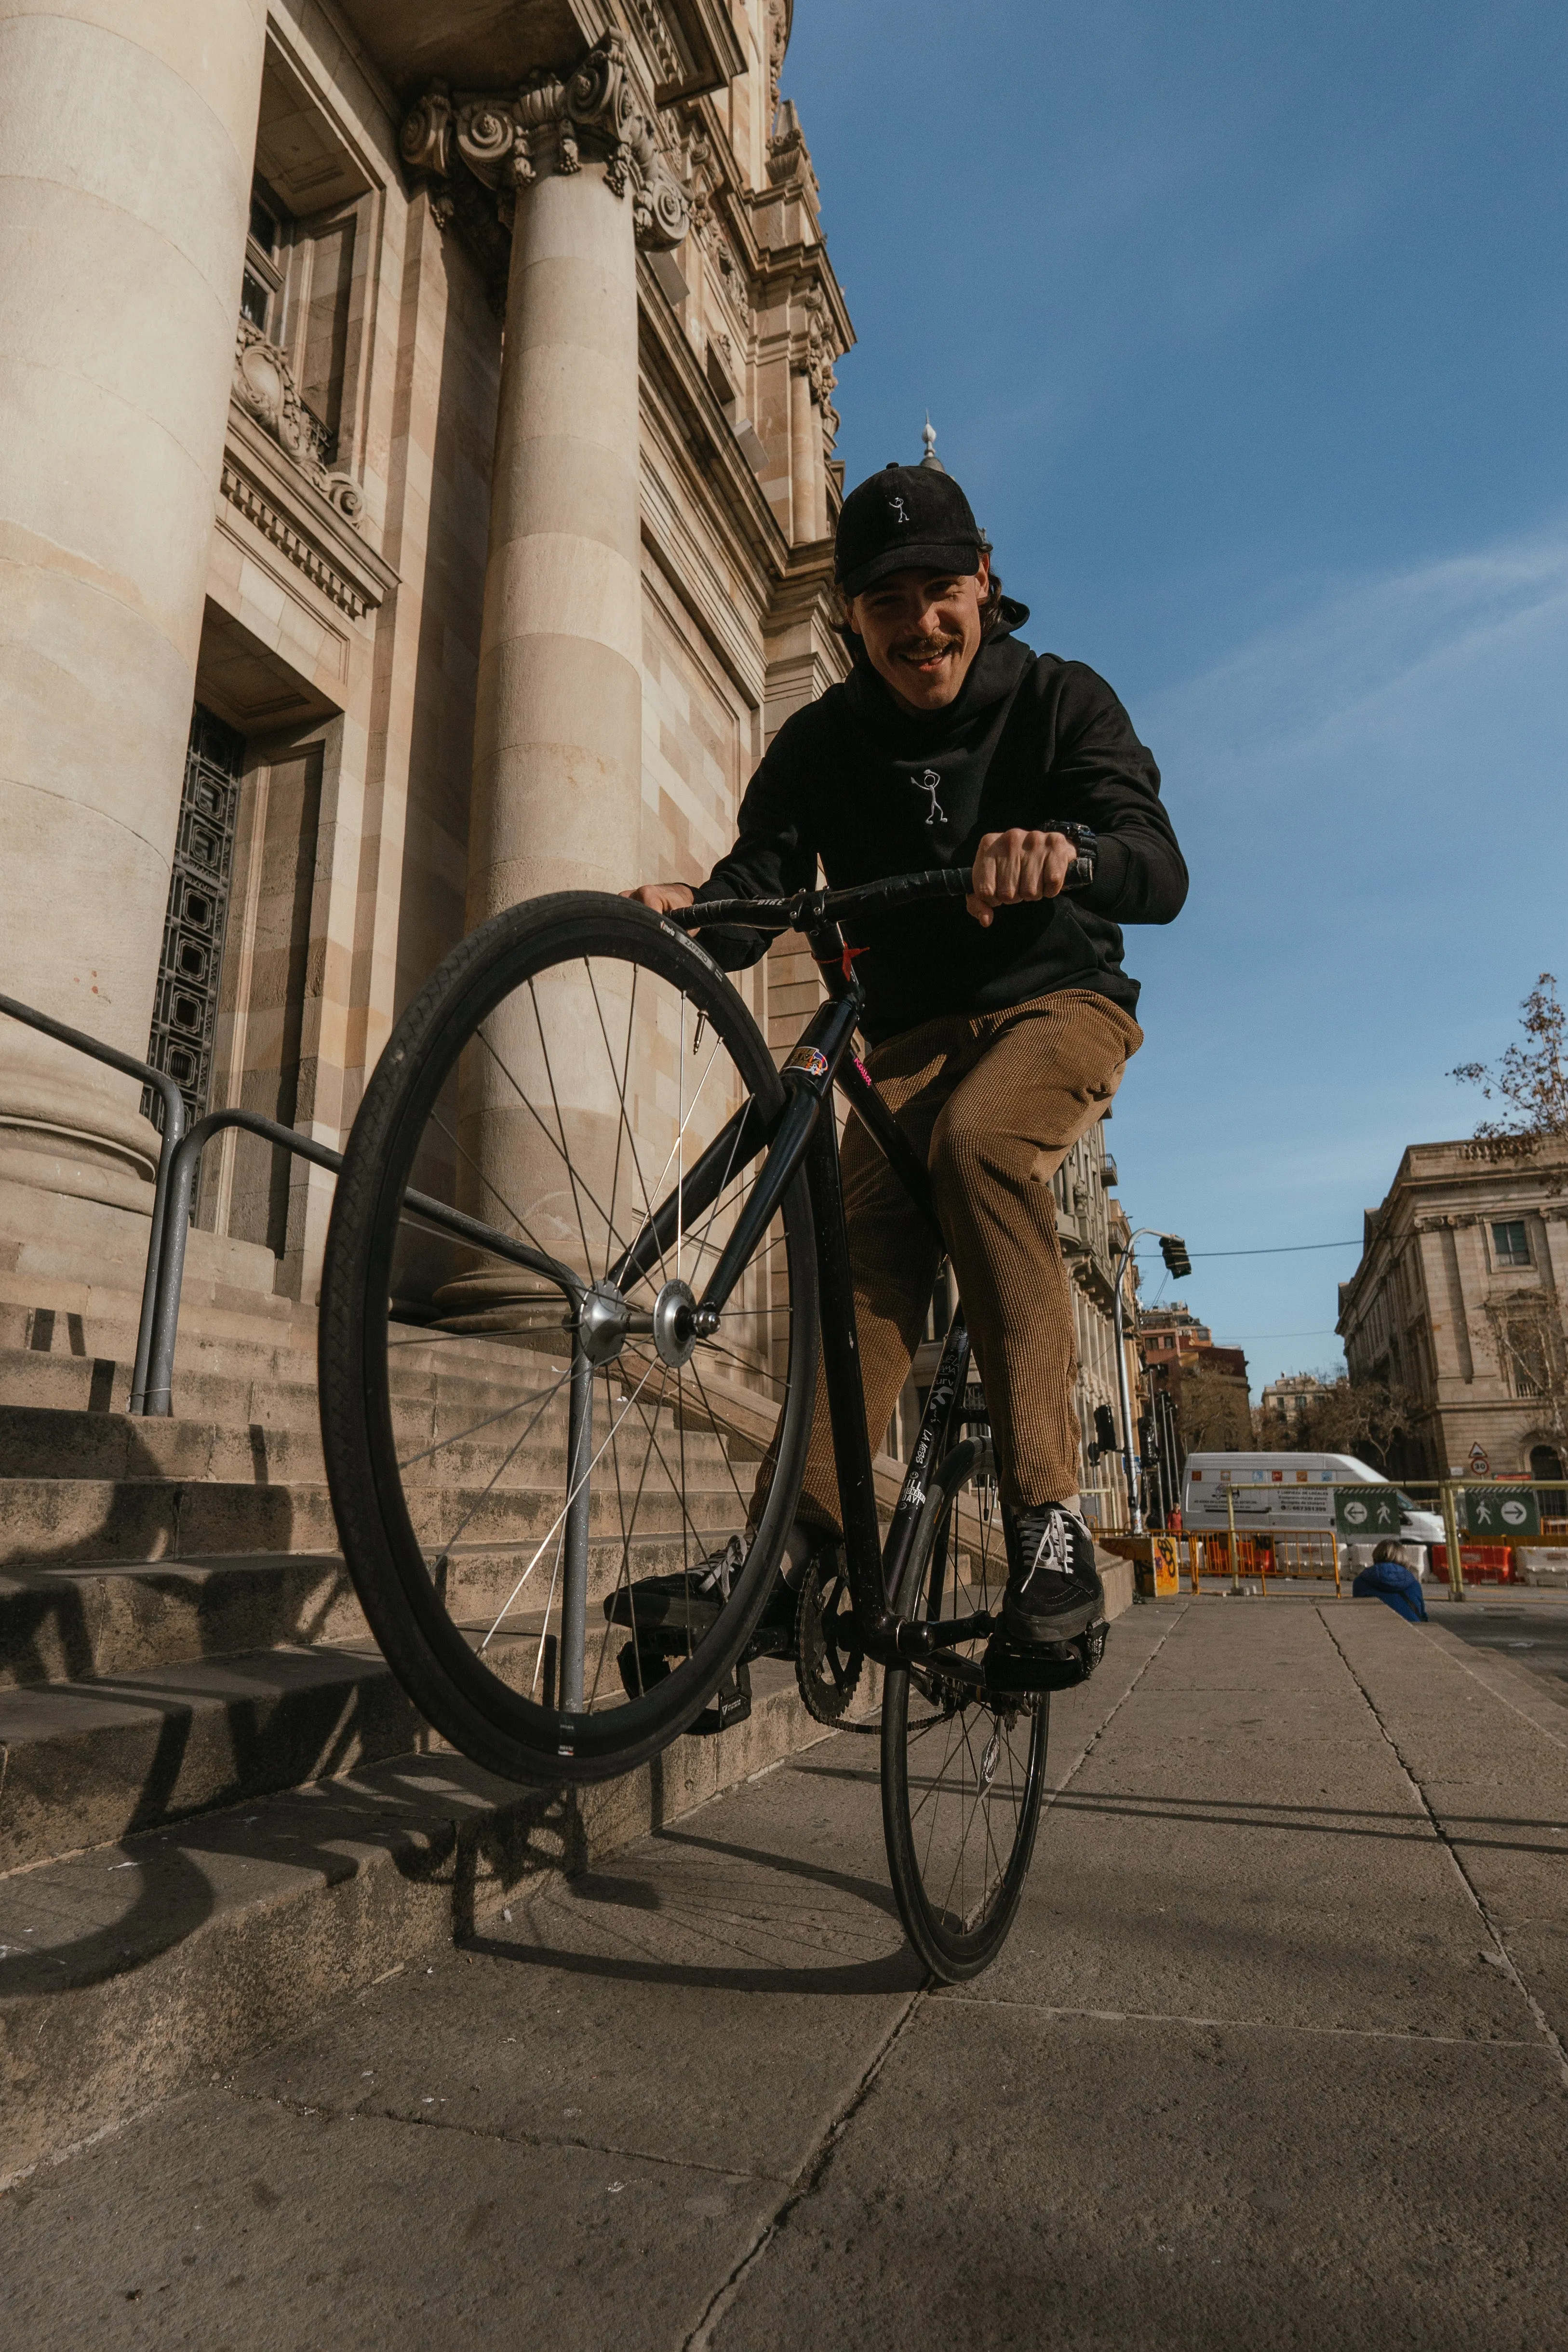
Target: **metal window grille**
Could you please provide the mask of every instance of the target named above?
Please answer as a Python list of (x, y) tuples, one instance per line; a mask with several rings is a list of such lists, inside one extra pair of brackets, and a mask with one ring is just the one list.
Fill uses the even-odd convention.
[[(188, 1125), (204, 1116), (210, 1106), (221, 962), (231, 886), (244, 738), (197, 703), (193, 719), (148, 1055), (149, 1062), (173, 1078), (185, 1100)], [(142, 1113), (162, 1129), (162, 1105), (150, 1087), (143, 1090)]]

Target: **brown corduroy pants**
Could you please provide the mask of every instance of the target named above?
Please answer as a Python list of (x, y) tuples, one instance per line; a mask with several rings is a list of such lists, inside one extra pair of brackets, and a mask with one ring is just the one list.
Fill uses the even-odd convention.
[[(1103, 1111), (1144, 1035), (1134, 1018), (1099, 992), (1075, 990), (1052, 992), (990, 1015), (942, 1017), (895, 1036), (873, 1052), (867, 1068), (929, 1172), (988, 1404), (1002, 1495), (1017, 1509), (1061, 1499), (1078, 1491), (1080, 1433), (1071, 1402), (1075, 1359), (1071, 1289), (1059, 1243), (1051, 1179), (1073, 1144)], [(842, 1138), (843, 1186), (870, 1443), (878, 1451), (924, 1328), (941, 1255), (938, 1244), (868, 1132), (852, 1113)], [(802, 1517), (838, 1529), (840, 1500), (821, 1370), (802, 1496)]]

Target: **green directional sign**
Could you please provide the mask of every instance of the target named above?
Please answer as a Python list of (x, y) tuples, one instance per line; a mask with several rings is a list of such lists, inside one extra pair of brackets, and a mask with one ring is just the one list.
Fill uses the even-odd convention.
[(1474, 1486), (1461, 1489), (1456, 1498), (1460, 1529), (1478, 1541), (1493, 1543), (1533, 1538), (1540, 1535), (1539, 1496), (1532, 1490), (1511, 1491), (1506, 1487)]
[(1398, 1488), (1367, 1484), (1334, 1487), (1334, 1525), (1337, 1533), (1354, 1539), (1397, 1538), (1403, 1516)]

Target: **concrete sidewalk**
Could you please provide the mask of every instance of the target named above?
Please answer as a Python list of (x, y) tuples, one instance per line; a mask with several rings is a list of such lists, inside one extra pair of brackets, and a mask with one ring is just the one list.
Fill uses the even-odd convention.
[(886, 1884), (873, 1734), (833, 1737), (580, 1878), (486, 1921), (465, 1948), (395, 1973), (225, 2080), (172, 2101), (0, 2198), (0, 2333), (16, 2346), (512, 2347), (546, 2333), (554, 2349), (997, 2347), (1537, 2347), (1562, 2340), (1568, 2292), (1568, 1711), (1539, 1674), (1371, 1603), (1240, 1603), (1205, 1599), (1139, 1608), (1117, 1622), (1101, 1675), (1053, 1711), (1051, 1804), (1019, 1922), (998, 1966), (960, 1992), (925, 1990), (905, 1949)]

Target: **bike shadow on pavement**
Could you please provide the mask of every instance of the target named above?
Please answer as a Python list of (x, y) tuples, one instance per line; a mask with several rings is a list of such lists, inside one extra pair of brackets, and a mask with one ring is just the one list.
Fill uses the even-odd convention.
[(886, 1873), (879, 1809), (821, 1782), (802, 1790), (799, 1764), (724, 1801), (711, 1828), (694, 1820), (656, 1832), (602, 1870), (589, 1869), (477, 1924), (462, 1948), (507, 1962), (577, 1976), (763, 1994), (883, 1994), (918, 1989), (924, 1973), (906, 1947)]

